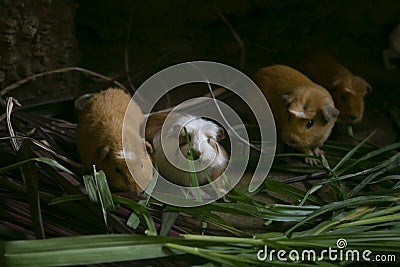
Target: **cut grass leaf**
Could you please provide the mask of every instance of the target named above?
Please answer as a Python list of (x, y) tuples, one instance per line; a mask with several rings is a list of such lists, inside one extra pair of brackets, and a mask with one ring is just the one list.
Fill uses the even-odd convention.
[(375, 217), (366, 219), (362, 219), (352, 222), (344, 223), (336, 226), (336, 228), (342, 228), (356, 226), (362, 226), (366, 225), (383, 223), (390, 222), (396, 222), (400, 221), (400, 214), (398, 213), (396, 214), (395, 214), (380, 216)]
[(82, 195), (69, 195), (61, 197), (54, 199), (50, 202), (49, 201), (49, 205), (55, 205), (60, 204), (66, 202), (81, 200), (88, 200), (88, 195), (80, 194)]
[(86, 236), (63, 238), (55, 238), (43, 240), (17, 241), (2, 242), (0, 251), (4, 252), (2, 258), (5, 266), (65, 266), (87, 264), (109, 263), (114, 262), (152, 259), (182, 254), (181, 252), (175, 252), (165, 249), (164, 244), (168, 242), (179, 242), (179, 240), (165, 237), (150, 238), (152, 237), (133, 235), (95, 235), (93, 236)]
[(177, 212), (168, 211), (164, 210), (162, 214), (161, 220), (161, 224), (160, 235), (162, 236), (166, 236), (178, 217), (179, 213)]
[(165, 246), (173, 250), (176, 250), (205, 258), (209, 260), (212, 260), (221, 264), (224, 266), (242, 266), (246, 267), (251, 266), (248, 264), (255, 264), (260, 263), (254, 260), (247, 259), (243, 257), (237, 257), (234, 255), (230, 255), (226, 253), (210, 249), (206, 249), (190, 246), (185, 246), (171, 243), (167, 243)]
[(44, 157), (39, 157), (37, 158), (32, 158), (21, 161), (14, 164), (9, 165), (2, 168), (0, 168), (0, 173), (4, 173), (11, 170), (15, 169), (21, 166), (30, 162), (35, 162), (44, 163), (50, 166), (51, 166), (55, 167), (72, 175), (76, 175), (75, 174), (60, 164), (56, 161), (50, 158)]
[(137, 229), (137, 227), (138, 227), (140, 223), (140, 219), (138, 215), (136, 213), (132, 212), (129, 217), (126, 224), (133, 229)]
[[(38, 177), (37, 170), (33, 162), (29, 162), (20, 166), (21, 174), (24, 179), (26, 191), (28, 196), (31, 215), (32, 225), (35, 232), (36, 238), (41, 239), (45, 239), (45, 232), (43, 222), (40, 200), (39, 195)], [(27, 140), (23, 140), (20, 146), (20, 148), (17, 154), (19, 159), (22, 161), (34, 157), (34, 155), (31, 149), (31, 142)]]
[(184, 133), (185, 134), (186, 142), (189, 148), (186, 156), (188, 160), (190, 170), (193, 170), (189, 172), (190, 178), (190, 183), (193, 188), (195, 188), (194, 193), (196, 202), (197, 201), (202, 202), (202, 199), (199, 187), (199, 184), (195, 167), (194, 162), (194, 160), (199, 158), (199, 156), (194, 150), (191, 145), (191, 140), (186, 128), (187, 127), (183, 127)]
[(286, 232), (286, 236), (291, 236), (296, 229), (305, 224), (328, 212), (330, 212), (348, 207), (357, 206), (364, 206), (369, 205), (386, 203), (390, 204), (400, 200), (400, 192), (391, 196), (362, 196), (328, 204), (315, 211), (302, 221), (298, 223)]
[(93, 203), (99, 203), (98, 195), (96, 187), (93, 176), (91, 175), (84, 175), (83, 178), (84, 183), (86, 190), (88, 194), (89, 200)]
[(363, 181), (352, 190), (350, 191), (349, 196), (353, 196), (360, 192), (362, 188), (363, 188), (372, 181), (379, 176), (389, 172), (400, 168), (400, 153), (398, 153), (391, 158), (379, 165), (377, 165), (381, 168), (372, 173), (362, 180)]
[(139, 204), (132, 200), (118, 196), (114, 195), (112, 195), (113, 202), (125, 207), (131, 210), (139, 216), (145, 224), (147, 228), (146, 234), (150, 236), (156, 236), (157, 234), (157, 230), (151, 215), (149, 212), (143, 205)]
[(107, 182), (105, 173), (103, 171), (99, 171), (94, 173), (94, 178), (98, 191), (100, 202), (105, 211), (114, 211), (117, 209), (116, 208), (112, 200), (112, 197), (110, 189)]
[[(264, 183), (266, 189), (287, 196), (292, 197), (298, 200), (301, 200), (305, 198), (306, 194), (305, 192), (293, 186), (288, 185), (282, 182), (273, 180), (266, 180)], [(313, 203), (319, 205), (323, 205), (325, 202), (320, 199), (319, 198), (314, 196), (311, 196), (306, 199), (311, 203)]]
[(336, 165), (332, 170), (332, 173), (336, 174), (336, 173), (351, 157), (367, 142), (375, 133), (375, 131), (374, 131), (361, 142), (358, 144), (343, 157)]
[(86, 175), (83, 177), (85, 186), (90, 200), (93, 203), (99, 203), (101, 207), (104, 222), (108, 230), (109, 226), (107, 216), (107, 211), (115, 211), (116, 208), (112, 200), (111, 192), (108, 186), (105, 173), (102, 171), (97, 172), (94, 164), (93, 167), (93, 175)]
[(389, 145), (370, 152), (369, 152), (352, 163), (348, 165), (338, 172), (337, 171), (337, 175), (340, 175), (344, 173), (353, 167), (360, 163), (368, 160), (379, 155), (381, 155), (385, 153), (394, 151), (399, 148), (400, 148), (400, 143), (395, 143)]

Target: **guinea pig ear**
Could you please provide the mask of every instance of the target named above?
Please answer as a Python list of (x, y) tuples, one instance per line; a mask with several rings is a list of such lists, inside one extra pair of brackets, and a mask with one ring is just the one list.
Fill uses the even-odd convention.
[(293, 100), (293, 96), (287, 95), (282, 95), (282, 100), (283, 100), (285, 104), (290, 104)]
[(339, 110), (332, 106), (328, 105), (327, 105), (323, 108), (322, 112), (323, 116), (324, 116), (325, 120), (329, 122), (338, 117), (339, 113)]
[(107, 156), (109, 154), (110, 148), (107, 146), (101, 146), (97, 148), (96, 153), (97, 157), (101, 159), (102, 160), (104, 160)]
[(303, 111), (305, 110), (298, 110), (293, 108), (289, 108), (288, 111), (293, 115), (299, 118), (307, 118), (307, 116), (305, 112)]
[(360, 83), (365, 85), (366, 93), (371, 93), (372, 91), (372, 86), (362, 78), (359, 76), (355, 76), (355, 80), (356, 78)]
[(341, 89), (345, 91), (346, 91), (347, 87), (346, 87), (344, 82), (342, 80), (338, 79), (334, 79), (331, 85), (331, 88), (327, 88), (323, 87), (329, 91), (337, 90)]
[(372, 86), (370, 84), (361, 78), (359, 79), (362, 79), (362, 80), (365, 84), (367, 93), (371, 93), (372, 91)]
[(366, 81), (366, 85), (367, 93), (371, 93), (372, 91), (372, 86), (368, 83)]
[(225, 132), (223, 128), (222, 127), (218, 127), (217, 140), (218, 141), (225, 139), (226, 135), (225, 137)]
[(152, 155), (154, 151), (152, 146), (148, 141), (144, 141), (147, 153), (150, 155)]

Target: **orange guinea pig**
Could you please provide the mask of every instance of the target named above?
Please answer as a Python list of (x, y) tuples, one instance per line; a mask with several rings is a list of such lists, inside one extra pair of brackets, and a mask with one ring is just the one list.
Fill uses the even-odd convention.
[(299, 65), (299, 69), (312, 80), (326, 88), (331, 94), (336, 106), (340, 111), (338, 121), (344, 124), (354, 124), (358, 123), (362, 120), (364, 111), (364, 98), (366, 94), (371, 92), (372, 90), (371, 86), (364, 80), (360, 77), (353, 74), (345, 67), (338, 62), (330, 55), (320, 52), (315, 52), (302, 59)]
[[(122, 90), (110, 88), (99, 93), (94, 94), (85, 105), (79, 117), (76, 132), (76, 140), (77, 148), (84, 166), (87, 170), (91, 170), (94, 164), (97, 170), (103, 170), (106, 175), (108, 183), (113, 190), (136, 192), (141, 192), (153, 177), (153, 167), (149, 155), (144, 146), (151, 150), (151, 146), (140, 137), (140, 127), (144, 120), (142, 112), (136, 103), (130, 103), (131, 97)], [(128, 144), (128, 149), (123, 148), (123, 127), (125, 115), (129, 104), (129, 112), (126, 113), (127, 119), (124, 126), (126, 130), (124, 137), (128, 140), (124, 144)], [(142, 188), (138, 185), (137, 181), (140, 181)], [(132, 177), (130, 170), (132, 171), (134, 177)], [(131, 169), (128, 168), (127, 161)]]
[[(300, 72), (288, 66), (282, 65), (274, 65), (258, 70), (253, 79), (260, 88), (267, 99), (270, 105), (275, 118), (278, 134), (278, 138), (283, 142), (301, 152), (309, 155), (322, 156), (324, 152), (319, 149), (329, 136), (339, 113), (335, 107), (331, 96), (327, 90), (313, 82)], [(314, 165), (321, 164), (319, 160), (311, 158), (306, 158), (305, 162), (310, 165)]]

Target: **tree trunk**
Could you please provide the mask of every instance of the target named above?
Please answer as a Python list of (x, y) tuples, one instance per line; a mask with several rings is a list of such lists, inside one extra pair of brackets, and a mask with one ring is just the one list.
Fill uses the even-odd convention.
[[(0, 0), (0, 90), (13, 83), (21, 80), (32, 75), (68, 66), (76, 66), (78, 55), (77, 45), (74, 28), (74, 23), (76, 3), (68, 0), (25, 0), (21, 1), (5, 0)], [(12, 90), (5, 96), (13, 96), (24, 105), (34, 104), (71, 97), (78, 92), (79, 74), (74, 72), (54, 74), (36, 79)]]

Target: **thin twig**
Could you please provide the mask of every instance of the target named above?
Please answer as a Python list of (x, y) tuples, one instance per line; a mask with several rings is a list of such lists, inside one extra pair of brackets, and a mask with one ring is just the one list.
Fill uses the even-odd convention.
[(131, 88), (133, 94), (136, 90), (136, 89), (133, 84), (129, 73), (129, 43), (131, 30), (132, 26), (134, 10), (134, 3), (132, 3), (132, 7), (131, 9), (130, 16), (128, 24), (128, 29), (125, 46), (125, 55), (124, 53), (125, 69), (127, 74), (127, 78), (129, 85)]
[(126, 90), (127, 90), (126, 87), (117, 81), (111, 78), (90, 70), (84, 68), (78, 67), (63, 67), (65, 68), (61, 68), (44, 72), (32, 75), (16, 82), (6, 87), (0, 91), (0, 96), (2, 96), (11, 91), (28, 82), (44, 76), (60, 73), (63, 73), (73, 71), (78, 71), (101, 79), (113, 82), (113, 83), (122, 88)]
[(241, 51), (240, 63), (239, 65), (240, 69), (243, 69), (244, 68), (245, 60), (245, 48), (244, 43), (241, 37), (240, 36), (229, 21), (223, 14), (216, 3), (214, 1), (214, 7), (216, 10), (218, 15), (221, 19), (227, 26), (236, 40), (238, 44)]
[[(10, 136), (15, 136), (11, 121), (11, 115), (14, 104), (21, 106), (21, 105), (15, 98), (11, 97), (10, 97), (5, 101), (7, 102), (6, 111), (7, 126), (8, 130)], [(20, 146), (16, 140), (17, 139), (12, 138), (11, 140), (11, 144), (14, 151), (16, 152), (19, 150)]]
[(48, 146), (42, 142), (37, 140), (30, 137), (24, 136), (19, 136), (11, 135), (7, 137), (0, 137), (0, 140), (10, 140), (16, 142), (16, 140), (30, 140), (33, 144), (42, 149), (48, 152), (57, 158), (77, 168), (82, 168), (82, 165), (70, 159), (65, 156), (61, 155)]
[[(226, 17), (224, 16), (222, 12), (219, 8), (217, 4), (217, 3), (214, 2), (214, 7), (217, 12), (217, 13), (220, 18), (226, 25), (234, 37), (237, 42), (241, 52), (239, 67), (242, 70), (244, 68), (245, 62), (245, 46), (243, 40)], [(207, 93), (202, 97), (212, 97), (214, 98), (219, 96), (226, 92), (226, 88), (217, 88), (213, 94)]]

